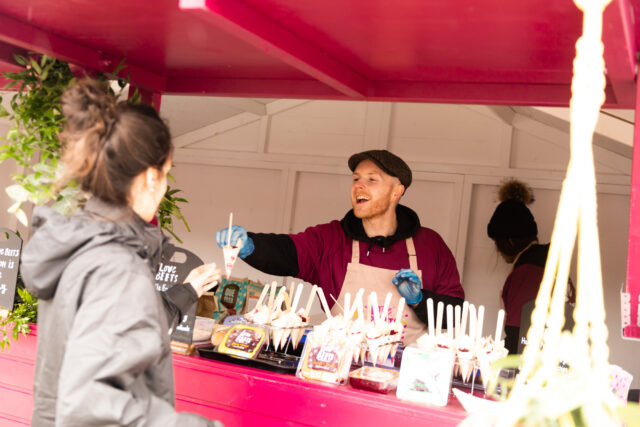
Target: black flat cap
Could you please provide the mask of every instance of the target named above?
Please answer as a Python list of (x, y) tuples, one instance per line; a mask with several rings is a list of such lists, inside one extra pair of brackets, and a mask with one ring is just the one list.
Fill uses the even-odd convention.
[(398, 178), (405, 189), (409, 187), (412, 181), (412, 173), (409, 167), (401, 158), (386, 150), (370, 150), (354, 154), (348, 159), (348, 165), (351, 171), (354, 171), (360, 162), (364, 160), (371, 160), (381, 169), (387, 174)]

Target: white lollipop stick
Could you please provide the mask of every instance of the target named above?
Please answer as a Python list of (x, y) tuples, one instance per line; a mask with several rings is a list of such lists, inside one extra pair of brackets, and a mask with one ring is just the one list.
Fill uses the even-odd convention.
[[(347, 314), (347, 320), (352, 320), (356, 312), (358, 304), (358, 299), (361, 298), (360, 291), (361, 293), (360, 289), (356, 294), (354, 298), (353, 305), (352, 303)], [(362, 292), (364, 292), (363, 289)], [(346, 300), (346, 295), (345, 298)]]
[(453, 330), (454, 332), (453, 313), (453, 306), (449, 304), (448, 304), (446, 308), (447, 328), (447, 335), (448, 339), (451, 343), (454, 337)]
[(286, 293), (286, 287), (282, 286), (279, 291), (277, 296), (275, 300), (274, 307), (273, 311), (281, 311), (282, 309), (282, 304), (283, 304)]
[(373, 311), (374, 321), (377, 327), (380, 321), (380, 316), (377, 295), (375, 291), (374, 291), (370, 293), (369, 298), (370, 304)]
[(293, 300), (291, 308), (291, 311), (295, 313), (297, 307), (300, 300), (301, 295), (304, 285), (301, 283), (299, 283)]
[(351, 294), (352, 293), (348, 292), (345, 294), (344, 305), (344, 312), (345, 320), (350, 320), (349, 313), (350, 315), (351, 309)]
[(405, 302), (405, 298), (401, 297), (398, 304), (396, 315), (395, 320), (396, 318), (396, 323), (401, 323), (404, 310), (406, 301)]
[(228, 238), (227, 246), (231, 246), (231, 240), (232, 226), (233, 214), (231, 211), (229, 218)]
[(381, 315), (381, 320), (386, 321), (389, 316), (388, 315), (389, 306), (392, 298), (392, 293), (388, 292), (385, 298), (385, 299)]
[(455, 316), (455, 339), (459, 339), (461, 335), (461, 330), (460, 332), (461, 326), (461, 309), (460, 305), (456, 305), (454, 310)]
[(428, 323), (428, 329), (430, 337), (435, 338), (434, 329), (434, 314), (433, 299), (431, 298), (430, 297), (427, 301)]
[(271, 285), (268, 303), (268, 307), (270, 311), (272, 308), (275, 297), (277, 284), (274, 280)]
[(436, 324), (436, 337), (440, 335), (441, 334), (442, 324), (444, 312), (444, 304), (441, 300), (437, 305)]
[(364, 292), (365, 291), (361, 288), (358, 292), (356, 296), (356, 299), (355, 303), (357, 307), (358, 318), (362, 320), (362, 322), (365, 322), (366, 320), (364, 317), (363, 295)]
[(485, 307), (482, 305), (478, 306), (476, 334), (476, 339), (478, 342), (482, 338), (483, 326)]
[(289, 286), (289, 296), (291, 300), (291, 302), (293, 302), (295, 289), (295, 282), (291, 282)]
[(476, 315), (476, 308), (474, 304), (470, 304), (469, 307), (469, 335), (474, 343), (475, 343), (476, 331), (477, 323), (476, 325), (477, 320)]
[(313, 285), (310, 294), (308, 298), (307, 304), (305, 308), (304, 317), (308, 317), (315, 295), (317, 291), (317, 285)]
[(333, 317), (328, 306), (328, 304), (323, 291), (322, 288), (318, 287), (317, 292), (320, 298), (321, 303), (327, 317), (327, 318), (331, 318)]
[(265, 284), (263, 287), (263, 288), (255, 308), (259, 308), (264, 301), (265, 298), (269, 290), (270, 286), (269, 284)]
[(497, 321), (496, 325), (495, 336), (494, 342), (496, 343), (500, 342), (502, 338), (503, 325), (505, 313), (504, 309), (500, 309), (498, 313)]
[(338, 302), (334, 296), (330, 293), (329, 295), (334, 302), (335, 305), (343, 312), (344, 316), (346, 316), (346, 312), (344, 308)]
[(468, 316), (469, 307), (469, 303), (468, 301), (464, 301), (462, 311), (462, 315), (460, 328), (460, 335), (461, 337), (465, 335), (466, 335), (467, 320)]

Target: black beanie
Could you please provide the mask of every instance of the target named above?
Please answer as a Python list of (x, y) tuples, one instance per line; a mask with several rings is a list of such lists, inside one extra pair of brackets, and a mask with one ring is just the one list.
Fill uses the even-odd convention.
[(503, 238), (513, 238), (533, 236), (537, 236), (538, 232), (537, 225), (531, 212), (521, 200), (509, 199), (500, 203), (493, 214), (487, 227), (487, 231), (490, 238), (494, 239)]

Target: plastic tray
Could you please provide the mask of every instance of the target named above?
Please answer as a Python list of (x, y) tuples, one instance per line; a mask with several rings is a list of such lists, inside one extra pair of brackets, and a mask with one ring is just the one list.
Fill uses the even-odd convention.
[(251, 367), (276, 372), (287, 374), (295, 374), (299, 360), (299, 357), (291, 355), (265, 350), (258, 354), (257, 358), (253, 359), (248, 359), (240, 358), (217, 352), (214, 346), (209, 346), (196, 349), (200, 356), (205, 358), (222, 361), (239, 365)]

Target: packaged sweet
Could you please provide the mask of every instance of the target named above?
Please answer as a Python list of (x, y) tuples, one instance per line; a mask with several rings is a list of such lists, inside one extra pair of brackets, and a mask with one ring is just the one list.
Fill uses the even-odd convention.
[(244, 325), (234, 325), (227, 331), (217, 349), (218, 352), (244, 358), (255, 358), (263, 347), (267, 338), (267, 334), (265, 330), (259, 327)]
[(385, 394), (396, 388), (397, 386), (399, 375), (398, 371), (379, 367), (363, 366), (349, 374), (349, 382), (352, 387)]
[(298, 366), (297, 376), (306, 379), (316, 380), (334, 384), (340, 384), (345, 383), (351, 363), (351, 352), (352, 348), (346, 336), (328, 333), (326, 334), (318, 334), (314, 332), (307, 335), (304, 349), (301, 360)]
[(436, 349), (424, 350), (412, 345), (404, 350), (402, 362), (396, 395), (398, 399), (441, 406), (446, 406), (451, 386), (453, 368), (455, 356), (453, 352)]
[(230, 279), (222, 278), (221, 283), (217, 288), (214, 297), (216, 307), (213, 313), (207, 314), (215, 319), (217, 323), (222, 323), (225, 317), (231, 315), (241, 314), (245, 312), (247, 308), (247, 304), (248, 300), (261, 292), (263, 288), (261, 284), (253, 282), (247, 279)]

